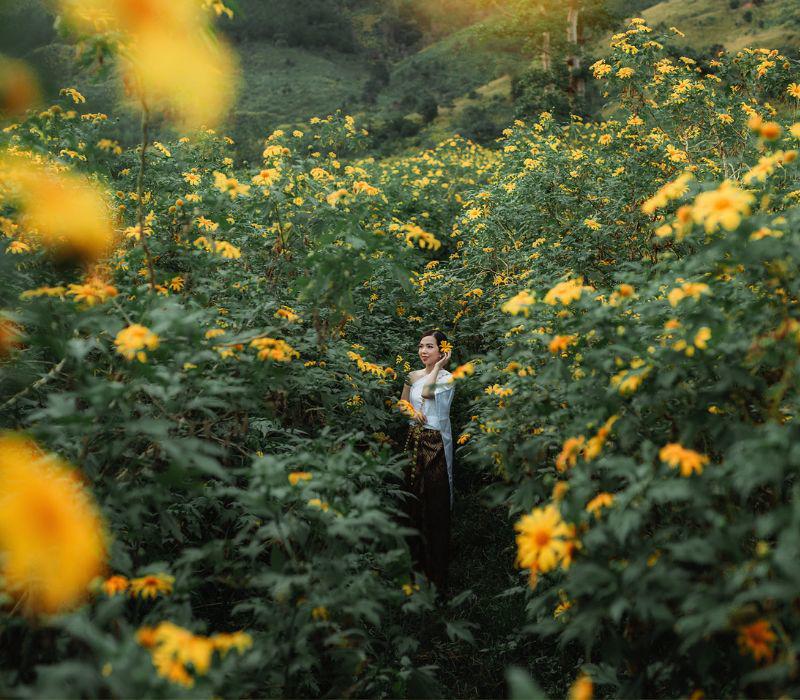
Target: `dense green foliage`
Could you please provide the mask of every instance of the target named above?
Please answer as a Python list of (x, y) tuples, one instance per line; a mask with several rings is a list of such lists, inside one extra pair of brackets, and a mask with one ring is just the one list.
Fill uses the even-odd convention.
[[(362, 155), (368, 132), (340, 113), (264, 139), (258, 166), (236, 165), (233, 140), (212, 130), (128, 150), (117, 148), (115, 127), (73, 96), (2, 131), (2, 146), (34, 161), (71, 165), (110, 190), (120, 233), (117, 251), (91, 271), (35, 247), (13, 202), (1, 201), (0, 313), (23, 333), (19, 345), (0, 335), (0, 422), (25, 433), (82, 470), (111, 534), (109, 575), (174, 575), (174, 586), (151, 599), (97, 589), (89, 603), (73, 613), (30, 621), (4, 596), (0, 622), (0, 687), (5, 695), (267, 696), (420, 696), (501, 694), (504, 665), (523, 665), (550, 693), (561, 694), (581, 669), (607, 696), (796, 695), (798, 522), (796, 424), (800, 332), (798, 270), (797, 64), (767, 49), (705, 60), (670, 58), (669, 40), (637, 20), (614, 38), (611, 54), (587, 71), (605, 102), (605, 121), (557, 120), (549, 113), (510, 125), (496, 151), (456, 137), (415, 155), (380, 160)], [(392, 409), (420, 332), (438, 325), (453, 339), (460, 372), (453, 422), (464, 429), (458, 441), (455, 580), (472, 588), (437, 606), (433, 590), (413, 574), (398, 517), (404, 420)], [(246, 629), (253, 648), (215, 657), (207, 674), (193, 667), (191, 690), (169, 681), (146, 648), (145, 629), (167, 621), (204, 636)], [(513, 523), (547, 512), (553, 517), (548, 543), (520, 527), (520, 565), (525, 545), (555, 558), (514, 572)], [(158, 337), (125, 357), (124, 332), (138, 323)], [(475, 681), (468, 658), (494, 674)]]

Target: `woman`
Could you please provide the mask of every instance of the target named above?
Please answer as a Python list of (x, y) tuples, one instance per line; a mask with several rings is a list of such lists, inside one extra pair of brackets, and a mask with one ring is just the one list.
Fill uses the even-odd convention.
[(406, 510), (411, 526), (420, 533), (410, 539), (411, 554), (417, 567), (444, 593), (446, 588), (450, 529), (450, 512), (453, 497), (452, 482), (453, 443), (449, 412), (454, 394), (454, 387), (450, 373), (444, 369), (451, 356), (449, 348), (445, 334), (438, 330), (425, 333), (419, 343), (418, 352), (425, 369), (408, 372), (401, 398), (410, 402), (416, 413), (410, 424), (406, 445), (412, 461), (406, 472), (406, 487), (411, 495), (407, 501)]

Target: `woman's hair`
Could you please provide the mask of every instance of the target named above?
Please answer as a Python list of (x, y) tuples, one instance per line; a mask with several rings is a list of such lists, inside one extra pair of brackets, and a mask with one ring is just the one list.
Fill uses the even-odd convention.
[(432, 336), (436, 339), (437, 343), (437, 347), (440, 349), (442, 341), (446, 341), (447, 337), (442, 331), (438, 330), (429, 330), (431, 331), (424, 332), (421, 336), (421, 338)]

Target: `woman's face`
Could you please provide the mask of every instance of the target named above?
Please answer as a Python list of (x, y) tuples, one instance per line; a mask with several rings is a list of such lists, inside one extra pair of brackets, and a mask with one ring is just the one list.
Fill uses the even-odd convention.
[(433, 335), (422, 337), (419, 343), (419, 356), (424, 365), (429, 366), (433, 364), (439, 360), (441, 356), (436, 339)]

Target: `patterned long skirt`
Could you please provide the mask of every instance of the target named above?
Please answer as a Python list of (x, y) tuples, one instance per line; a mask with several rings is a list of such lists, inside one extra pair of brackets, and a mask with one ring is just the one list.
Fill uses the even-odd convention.
[(440, 431), (416, 425), (410, 427), (405, 447), (412, 461), (405, 473), (406, 490), (411, 494), (405, 505), (409, 525), (418, 532), (408, 541), (416, 569), (425, 574), (441, 593), (446, 591), (449, 554), (450, 524), (450, 493), (444, 445)]

